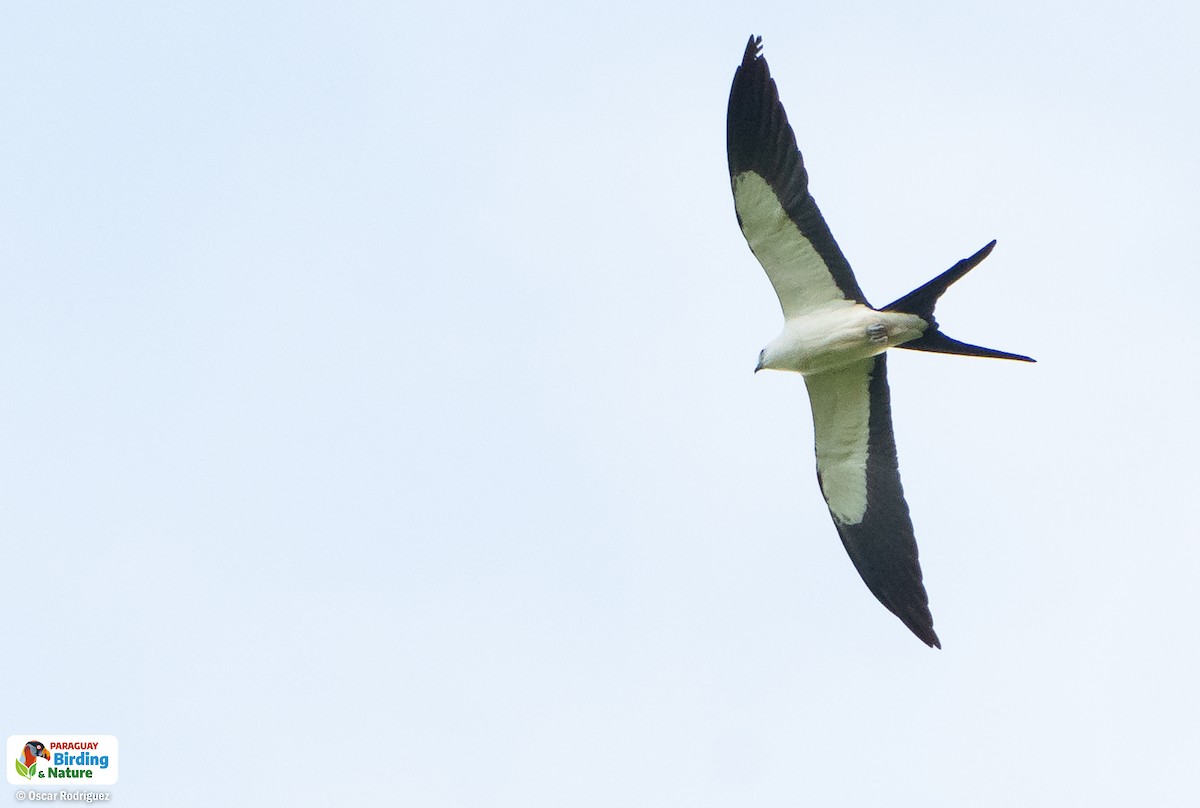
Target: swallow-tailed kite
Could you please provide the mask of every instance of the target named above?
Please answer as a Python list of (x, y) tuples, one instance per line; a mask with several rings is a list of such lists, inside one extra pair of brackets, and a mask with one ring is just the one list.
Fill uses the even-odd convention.
[(818, 482), (843, 544), (869, 590), (923, 642), (940, 648), (923, 583), (913, 529), (901, 484), (891, 420), (885, 351), (892, 347), (1028, 361), (1027, 357), (962, 343), (941, 333), (933, 316), (935, 303), (948, 287), (987, 257), (995, 241), (914, 291), (879, 310), (869, 304), (808, 190), (807, 172), (761, 48), (761, 37), (751, 37), (733, 80), (727, 118), (728, 160), (737, 219), (746, 239), (777, 293), (785, 319), (782, 333), (761, 351), (757, 369), (793, 370), (804, 375), (813, 414)]

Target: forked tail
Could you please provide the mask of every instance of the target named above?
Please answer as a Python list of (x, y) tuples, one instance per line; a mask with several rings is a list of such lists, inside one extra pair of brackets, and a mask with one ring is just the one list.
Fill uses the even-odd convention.
[(961, 260), (948, 270), (901, 298), (886, 306), (881, 310), (914, 314), (925, 320), (929, 325), (921, 337), (902, 344), (896, 347), (916, 350), (1035, 362), (1029, 357), (964, 343), (949, 337), (940, 331), (934, 316), (934, 309), (938, 300), (948, 287), (984, 260), (990, 253), (996, 244), (995, 239), (969, 258)]

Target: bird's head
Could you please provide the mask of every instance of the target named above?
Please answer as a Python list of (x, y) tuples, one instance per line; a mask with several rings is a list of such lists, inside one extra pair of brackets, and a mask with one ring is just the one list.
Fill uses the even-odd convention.
[(39, 741), (30, 741), (25, 746), (26, 766), (30, 764), (40, 757), (49, 760), (50, 756), (49, 752), (45, 749), (44, 745)]
[(778, 338), (766, 346), (760, 353), (755, 372), (766, 369), (771, 370), (795, 370), (795, 359), (793, 347), (784, 338)]

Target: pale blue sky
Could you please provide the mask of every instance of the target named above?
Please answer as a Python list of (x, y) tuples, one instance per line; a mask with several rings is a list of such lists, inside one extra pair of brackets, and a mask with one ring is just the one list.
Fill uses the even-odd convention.
[[(1200, 10), (1182, 3), (727, 3), (507, 4), (65, 2), (7, 4), (0, 13), (0, 576), (10, 618), (0, 732), (113, 733), (121, 743), (120, 805), (686, 806), (1179, 806), (1200, 803), (1198, 543), (1194, 360), (1200, 124)], [(749, 34), (759, 33), (811, 172), (811, 188), (872, 302), (886, 304), (996, 237), (995, 253), (943, 299), (938, 317), (951, 336), (1037, 357), (1037, 366), (897, 352), (890, 373), (900, 462), (943, 652), (928, 650), (870, 596), (845, 556), (815, 482), (810, 415), (801, 378), (751, 371), (781, 322), (777, 301), (736, 227), (724, 161), (724, 116), (730, 81)]]

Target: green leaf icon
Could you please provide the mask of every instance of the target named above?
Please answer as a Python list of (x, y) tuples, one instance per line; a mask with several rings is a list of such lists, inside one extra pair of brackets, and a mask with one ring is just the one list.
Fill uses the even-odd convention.
[(28, 777), (32, 779), (35, 773), (37, 764), (36, 761), (28, 767), (28, 773), (29, 771)]
[(18, 774), (24, 777), (29, 778), (31, 777), (30, 771), (22, 762), (18, 757), (15, 761), (16, 770)]

